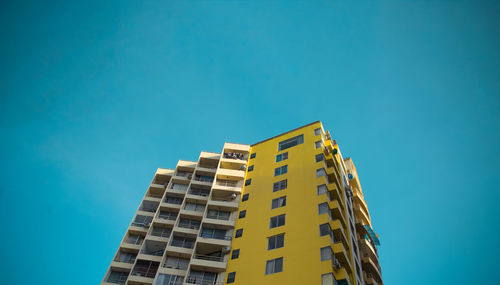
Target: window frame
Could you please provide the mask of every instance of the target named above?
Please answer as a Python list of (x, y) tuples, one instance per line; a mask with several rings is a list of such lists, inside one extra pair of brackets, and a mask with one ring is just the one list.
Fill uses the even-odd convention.
[[(286, 194), (285, 196), (277, 197), (279, 198), (272, 199), (271, 205), (271, 209), (275, 209), (280, 208), (286, 206)], [(274, 205), (275, 201), (277, 205), (275, 207)], [(280, 201), (284, 201), (285, 202), (282, 202)], [(280, 202), (281, 202), (281, 204), (280, 206)]]
[[(270, 222), (269, 227), (270, 229), (280, 227), (286, 225), (286, 214), (282, 214), (280, 215), (274, 216), (270, 218)], [(273, 219), (275, 219), (275, 223), (274, 221), (275, 226), (273, 226)], [(283, 223), (280, 223), (281, 222)]]
[(283, 236), (286, 234), (282, 233), (280, 234), (268, 237), (268, 242), (267, 251), (272, 250), (285, 247), (284, 246), (284, 241), (285, 237)]
[(300, 135), (284, 140), (278, 143), (278, 151), (282, 151), (289, 148), (299, 145), (304, 143), (304, 134), (300, 134)]
[(273, 183), (273, 192), (275, 192), (283, 190), (287, 188), (287, 179), (283, 179), (285, 180), (276, 181), (278, 182)]
[[(284, 262), (283, 257), (278, 257), (280, 258), (277, 258), (269, 260), (266, 261), (265, 274), (266, 275), (274, 274), (276, 273), (283, 272), (283, 270)], [(269, 269), (271, 270), (268, 270), (269, 266), (271, 266), (273, 267)], [(279, 260), (279, 264), (278, 262)]]

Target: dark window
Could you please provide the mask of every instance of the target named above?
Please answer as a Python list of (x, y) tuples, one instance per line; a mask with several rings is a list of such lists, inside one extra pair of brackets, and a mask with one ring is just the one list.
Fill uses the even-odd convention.
[(326, 194), (328, 190), (326, 185), (324, 184), (322, 185), (317, 186), (317, 191), (318, 195), (324, 194), (325, 192)]
[(272, 200), (272, 209), (278, 208), (281, 207), (286, 206), (286, 196), (282, 196), (284, 197), (280, 197)]
[(256, 153), (252, 153), (250, 157), (250, 159), (252, 159), (256, 157)]
[(318, 128), (314, 130), (314, 135), (316, 136), (321, 134), (322, 132), (321, 133), (321, 128)]
[(322, 236), (329, 235), (331, 233), (331, 229), (329, 224), (328, 223), (324, 223), (326, 224), (323, 224), (319, 226), (320, 230), (320, 236)]
[(328, 260), (332, 259), (332, 251), (331, 247), (327, 246), (320, 249), (321, 262), (322, 261)]
[(249, 197), (249, 196), (248, 192), (246, 195), (245, 193), (242, 197), (242, 201), (247, 201)]
[(276, 169), (275, 167), (274, 176), (276, 176), (287, 173), (287, 165), (282, 166), (277, 168)]
[(273, 236), (268, 238), (268, 250), (284, 247), (284, 234), (280, 234), (280, 235)]
[(317, 177), (326, 176), (326, 170), (323, 168), (319, 169), (317, 169), (316, 174)]
[(286, 153), (278, 154), (276, 157), (276, 162), (281, 162), (279, 161), (287, 160), (288, 158), (288, 152), (284, 152)]
[(295, 146), (299, 144), (302, 144), (304, 140), (304, 136), (303, 135), (299, 135), (299, 136), (294, 137), (286, 140), (279, 143), (279, 146), (278, 151), (279, 151)]
[(254, 165), (250, 165), (252, 166), (249, 166), (247, 172), (250, 172), (254, 170)]
[(244, 211), (240, 211), (239, 216), (240, 219), (245, 217), (246, 215), (246, 210), (242, 210)]
[(270, 219), (270, 228), (273, 228), (285, 225), (285, 214), (283, 214), (278, 216), (272, 217)]
[(235, 280), (235, 274), (236, 274), (235, 272), (231, 272), (230, 274), (229, 272), (227, 279), (227, 283), (233, 283)]
[(243, 230), (244, 229), (237, 229), (235, 234), (235, 238), (238, 238), (242, 236)]
[(328, 212), (329, 211), (329, 207), (327, 202), (325, 202), (318, 205), (318, 210), (320, 215)]
[(240, 249), (236, 249), (232, 251), (231, 259), (237, 259), (239, 257)]
[(315, 148), (317, 149), (322, 147), (323, 145), (322, 141), (318, 141), (316, 142), (315, 143)]
[(273, 192), (274, 192), (288, 188), (287, 187), (287, 179), (280, 181), (273, 184)]
[(279, 258), (267, 261), (266, 264), (265, 275), (281, 272), (283, 271), (283, 257), (281, 257)]
[(320, 162), (320, 161), (324, 160), (324, 155), (323, 154), (319, 154), (314, 158), (316, 158), (316, 162)]
[(245, 182), (245, 186), (247, 186), (251, 184), (251, 179), (247, 179)]

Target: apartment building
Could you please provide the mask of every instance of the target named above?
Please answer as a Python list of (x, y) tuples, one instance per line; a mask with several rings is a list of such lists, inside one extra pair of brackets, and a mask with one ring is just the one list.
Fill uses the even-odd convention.
[(383, 284), (377, 250), (379, 244), (378, 235), (374, 232), (355, 166), (350, 158), (343, 158), (337, 144), (323, 128), (322, 123), (318, 121), (252, 145), (225, 143), (221, 153), (202, 152), (196, 162), (180, 160), (175, 169), (158, 169), (107, 271), (101, 284), (150, 284), (161, 285), (192, 284), (357, 284)]

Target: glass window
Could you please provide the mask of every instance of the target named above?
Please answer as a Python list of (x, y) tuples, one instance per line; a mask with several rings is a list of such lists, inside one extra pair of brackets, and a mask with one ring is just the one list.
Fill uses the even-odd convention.
[(318, 128), (314, 130), (314, 135), (316, 136), (321, 134), (322, 132), (321, 133), (321, 128)]
[(284, 247), (284, 234), (280, 234), (280, 235), (273, 236), (268, 238), (268, 250), (277, 249), (275, 248), (280, 248)]
[(246, 210), (242, 210), (241, 212), (240, 210), (239, 217), (240, 219), (245, 217), (246, 215)]
[(235, 238), (238, 238), (242, 236), (243, 230), (244, 229), (237, 229), (235, 234)]
[(245, 186), (247, 186), (251, 184), (251, 179), (247, 179), (245, 182)]
[(332, 257), (332, 252), (331, 247), (327, 246), (320, 249), (320, 251), (321, 261), (330, 260)]
[(274, 192), (288, 188), (287, 187), (287, 179), (280, 181), (273, 184), (273, 192)]
[(272, 209), (278, 208), (281, 207), (286, 206), (286, 196), (283, 196), (272, 200)]
[(288, 152), (284, 152), (286, 153), (278, 154), (276, 157), (276, 162), (278, 162), (288, 159)]
[(125, 284), (126, 281), (128, 277), (128, 272), (112, 271), (111, 271), (107, 279), (107, 282), (112, 283), (121, 284)]
[(249, 196), (248, 192), (246, 195), (245, 193), (242, 197), (242, 202), (245, 201), (247, 201), (249, 197)]
[(324, 160), (324, 154), (319, 154), (315, 156), (316, 160), (316, 162), (320, 162), (320, 161)]
[(322, 141), (316, 141), (315, 143), (315, 147), (316, 149), (324, 147), (323, 146), (323, 145)]
[(324, 202), (325, 203), (322, 203), (318, 205), (319, 215), (329, 212), (329, 208), (328, 203)]
[(294, 137), (283, 141), (279, 143), (278, 151), (279, 151), (295, 146), (303, 143), (304, 139), (303, 135), (299, 135), (299, 136)]
[(270, 223), (270, 228), (273, 228), (285, 225), (285, 214), (283, 214), (278, 216), (272, 217), (271, 216)]
[(274, 176), (276, 176), (287, 173), (287, 165), (282, 166), (277, 168), (276, 169), (275, 167)]
[(256, 157), (256, 153), (252, 153), (250, 157), (250, 159), (252, 159)]
[(232, 272), (228, 274), (227, 281), (228, 285), (230, 283), (233, 283), (235, 280), (235, 275), (236, 273), (234, 272)]
[(231, 259), (237, 259), (239, 256), (240, 249), (236, 249), (232, 251)]
[(320, 232), (320, 236), (330, 235), (331, 233), (331, 229), (329, 224), (328, 223), (324, 223), (326, 224), (323, 224), (319, 226)]
[(281, 257), (279, 258), (267, 261), (266, 264), (266, 268), (265, 273), (266, 275), (275, 273), (282, 272), (283, 270), (283, 258)]
[(316, 174), (317, 177), (326, 176), (326, 170), (323, 168), (319, 169), (317, 169)]
[(182, 285), (184, 280), (184, 277), (182, 276), (173, 275), (163, 274), (159, 274), (155, 282), (155, 285)]
[(249, 166), (247, 172), (250, 172), (254, 170), (254, 165), (250, 165), (252, 166)]
[[(327, 274), (323, 274), (321, 278), (322, 278), (322, 282), (321, 285), (337, 285), (337, 280), (336, 282), (332, 273), (325, 273)], [(338, 284), (340, 284), (339, 282)]]
[(169, 268), (182, 270), (186, 270), (188, 268), (189, 260), (190, 259), (186, 259), (172, 256), (168, 256), (165, 264), (164, 267)]
[(327, 193), (328, 190), (326, 184), (321, 185), (317, 186), (317, 191), (318, 195), (320, 195), (326, 193)]

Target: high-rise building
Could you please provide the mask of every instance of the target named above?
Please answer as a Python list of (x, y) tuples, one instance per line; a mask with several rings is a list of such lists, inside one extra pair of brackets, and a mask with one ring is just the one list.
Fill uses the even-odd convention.
[(343, 158), (338, 146), (318, 121), (251, 145), (225, 143), (221, 153), (201, 152), (197, 162), (179, 160), (175, 169), (158, 169), (133, 219), (101, 284), (160, 285), (193, 284), (319, 284), (323, 285), (338, 284), (383, 284), (377, 249), (379, 241), (372, 228), (370, 216), (355, 166), (350, 158)]

